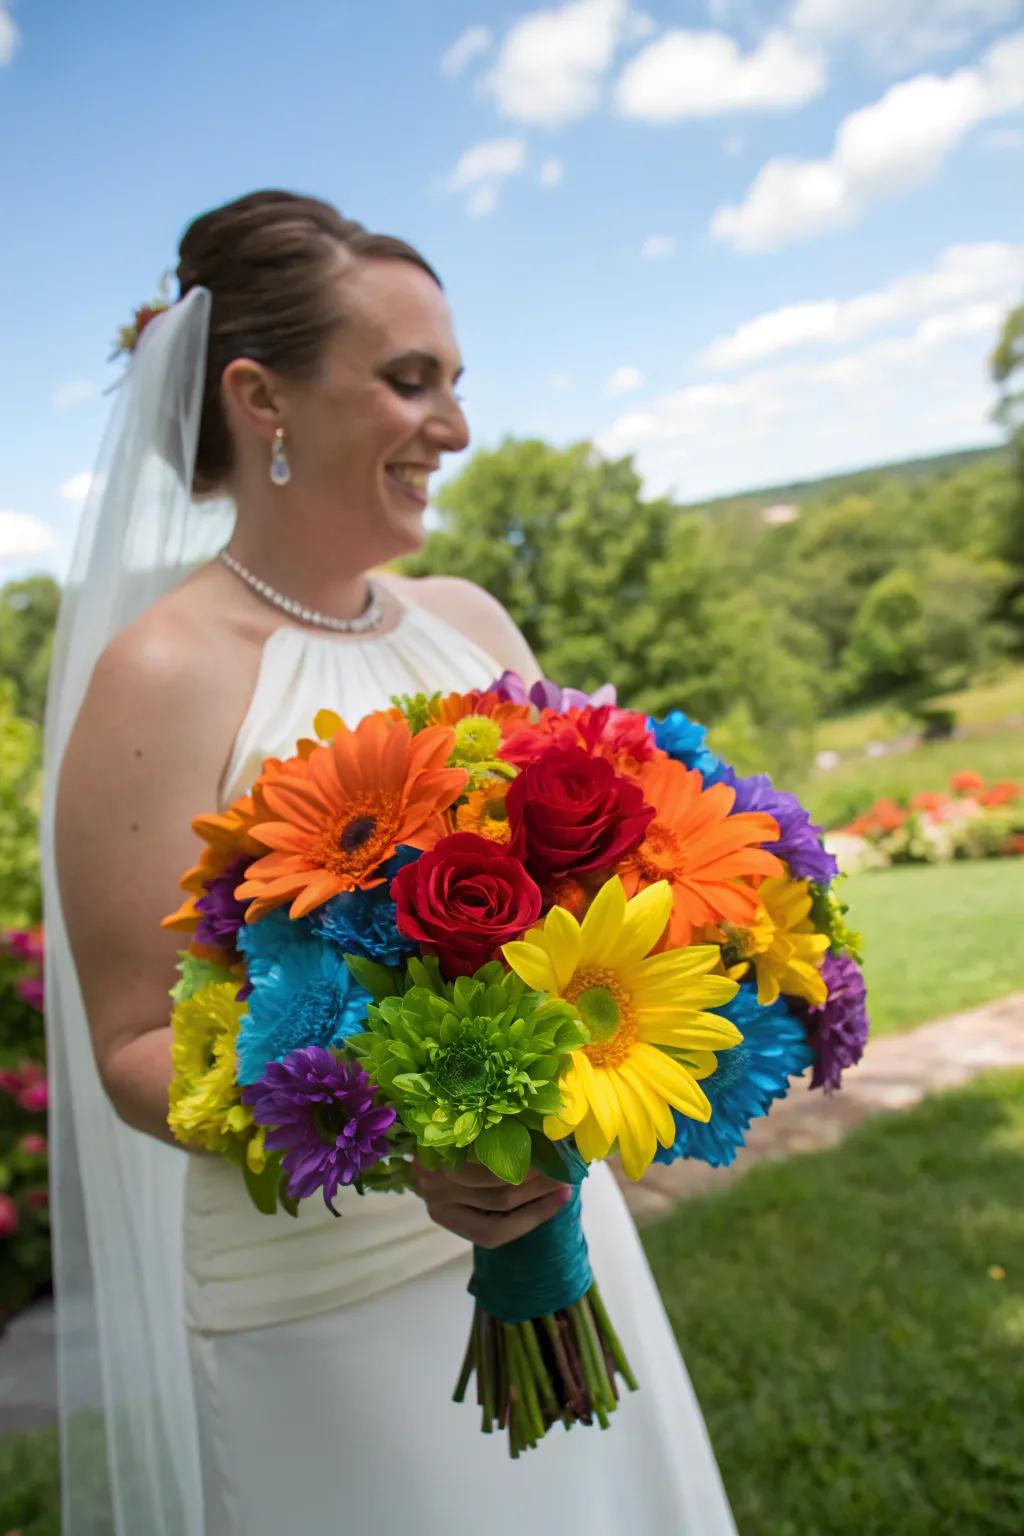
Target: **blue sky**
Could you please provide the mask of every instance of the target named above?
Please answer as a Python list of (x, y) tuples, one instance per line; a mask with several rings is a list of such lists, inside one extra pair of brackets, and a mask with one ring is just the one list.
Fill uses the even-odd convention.
[(996, 439), (986, 364), (1002, 315), (1024, 290), (1024, 4), (1021, 0), (572, 0), (539, 6), (502, 0), (291, 0), (179, 0), (175, 7), (96, 0), (0, 0), (0, 358), (0, 581), (40, 568), (62, 575), (117, 370), (105, 363), (116, 328), (153, 292), (191, 215), (241, 192), (274, 185), (321, 194), (366, 224), (417, 243), (446, 280), (467, 367), (464, 389), (476, 447), (531, 433), (559, 443), (591, 437), (610, 454), (633, 453), (651, 493), (669, 490), (683, 500)]

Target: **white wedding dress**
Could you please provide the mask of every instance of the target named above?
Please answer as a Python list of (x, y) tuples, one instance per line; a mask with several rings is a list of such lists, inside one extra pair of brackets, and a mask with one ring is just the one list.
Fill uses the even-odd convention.
[[(470, 1245), (433, 1224), (416, 1196), (342, 1194), (338, 1221), (314, 1198), (298, 1218), (261, 1216), (248, 1204), (238, 1170), (213, 1158), (189, 1157), (185, 1206), (185, 1312), (196, 1399), (207, 1536), (281, 1536), (282, 1531), (329, 1532), (339, 1536), (567, 1536), (736, 1536), (702, 1417), (630, 1217), (609, 1169), (596, 1166), (584, 1185), (583, 1208), (592, 1264), (641, 1386), (623, 1400), (607, 1432), (585, 1427), (552, 1431), (538, 1449), (511, 1463), (503, 1436), (483, 1437), (475, 1406), (450, 1401), (470, 1321)], [(257, 684), (222, 784), (222, 807), (250, 787), (267, 755), (288, 756), (321, 707), (333, 707), (351, 724), (400, 693), (482, 687), (501, 669), (484, 652), (419, 606), (407, 606), (395, 631), (354, 640), (282, 625), (265, 644)]]

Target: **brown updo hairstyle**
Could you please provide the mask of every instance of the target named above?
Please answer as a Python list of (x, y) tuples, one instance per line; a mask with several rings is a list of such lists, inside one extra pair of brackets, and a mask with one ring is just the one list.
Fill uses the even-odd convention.
[(335, 278), (354, 259), (379, 257), (403, 260), (418, 266), (442, 287), (436, 272), (413, 247), (394, 237), (372, 233), (319, 199), (276, 190), (263, 190), (246, 195), (199, 216), (187, 227), (179, 246), (179, 298), (199, 284), (210, 291), (212, 298), (204, 396), (193, 488), (197, 495), (208, 495), (223, 487), (233, 469), (233, 449), (220, 389), (223, 371), (234, 358), (249, 358), (296, 380), (315, 378), (331, 332), (346, 319)]

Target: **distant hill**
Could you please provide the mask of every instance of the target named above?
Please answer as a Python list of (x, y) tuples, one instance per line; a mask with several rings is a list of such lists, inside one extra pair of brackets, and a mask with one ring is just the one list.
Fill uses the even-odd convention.
[(909, 479), (953, 475), (982, 462), (1009, 459), (1009, 449), (1004, 444), (965, 449), (944, 454), (877, 465), (816, 479), (771, 486), (688, 504), (686, 510), (720, 514), (759, 510), (767, 507), (793, 505), (798, 507), (848, 492), (869, 491), (881, 480), (894, 477)]

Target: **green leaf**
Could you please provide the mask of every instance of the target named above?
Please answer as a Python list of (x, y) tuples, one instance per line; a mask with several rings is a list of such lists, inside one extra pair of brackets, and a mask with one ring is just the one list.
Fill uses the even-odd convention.
[(281, 1172), (279, 1160), (269, 1157), (263, 1171), (257, 1176), (246, 1163), (243, 1168), (245, 1185), (251, 1199), (257, 1210), (266, 1215), (275, 1215), (278, 1205), (278, 1186)]
[(532, 1147), (530, 1133), (518, 1120), (506, 1118), (481, 1132), (474, 1144), (475, 1154), (481, 1163), (506, 1182), (517, 1185), (522, 1183), (529, 1169)]
[(288, 1193), (289, 1175), (282, 1168), (277, 1191), (277, 1196), (281, 1206), (286, 1213), (295, 1219), (298, 1215), (298, 1202)]
[(564, 1183), (570, 1182), (565, 1160), (553, 1143), (542, 1132), (538, 1131), (531, 1134), (532, 1152), (532, 1165), (540, 1172), (550, 1179)]
[(343, 958), (350, 972), (356, 981), (366, 989), (377, 1002), (398, 992), (396, 973), (387, 967), (364, 957), (346, 953)]

